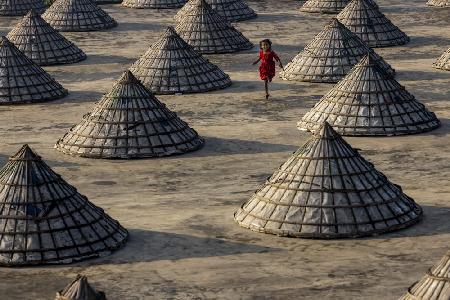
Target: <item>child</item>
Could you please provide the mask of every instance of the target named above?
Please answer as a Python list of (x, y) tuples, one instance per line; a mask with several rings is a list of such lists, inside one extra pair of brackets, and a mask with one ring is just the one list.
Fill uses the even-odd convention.
[(260, 60), (262, 62), (259, 68), (261, 80), (264, 80), (265, 84), (266, 99), (270, 97), (268, 90), (268, 82), (271, 82), (273, 77), (275, 76), (275, 63), (274, 58), (279, 64), (280, 68), (283, 68), (281, 61), (276, 53), (271, 49), (272, 43), (269, 39), (265, 39), (260, 42), (260, 47), (261, 51), (260, 51), (258, 60), (253, 63), (253, 65), (257, 64)]

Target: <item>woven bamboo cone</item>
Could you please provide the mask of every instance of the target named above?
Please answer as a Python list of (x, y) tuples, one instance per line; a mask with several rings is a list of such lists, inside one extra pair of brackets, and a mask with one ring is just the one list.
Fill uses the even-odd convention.
[(385, 233), (407, 227), (419, 221), (422, 216), (422, 210), (413, 200), (403, 193), (401, 187), (390, 182), (385, 175), (379, 172), (342, 138), (328, 123), (324, 123), (303, 146), (292, 155), (240, 209), (233, 216), (240, 226), (259, 232), (291, 237), (328, 239), (339, 238), (353, 238)]
[(48, 264), (66, 264), (90, 258), (107, 255), (122, 246), (126, 241), (128, 233), (119, 223), (107, 215), (103, 210), (92, 203), (84, 196), (78, 193), (76, 189), (65, 181), (48, 166), (28, 145), (24, 145), (6, 164), (0, 171), (0, 219), (0, 266), (22, 266)]
[(90, 158), (112, 158), (129, 159), (159, 157), (185, 153), (200, 149), (204, 142), (202, 138), (173, 112), (157, 99), (153, 95), (140, 81), (136, 79), (130, 71), (126, 71), (114, 86), (111, 91), (102, 98), (95, 106), (91, 113), (84, 116), (82, 121), (71, 129), (64, 137), (57, 142), (56, 148), (63, 153)]
[(10, 31), (7, 37), (16, 47), (37, 64), (43, 66), (75, 63), (86, 59), (85, 53), (48, 24), (36, 11), (32, 10)]
[[(253, 9), (249, 7), (245, 1), (241, 0), (207, 0), (207, 2), (218, 14), (226, 19), (230, 22), (236, 22), (248, 20), (253, 19), (257, 17), (257, 15)], [(175, 20), (178, 21), (182, 19), (190, 10), (194, 9), (195, 5), (195, 0), (191, 0), (186, 3), (178, 12), (175, 16)]]
[(168, 27), (161, 37), (146, 51), (144, 55), (129, 68), (135, 76), (149, 89), (156, 94), (195, 93), (206, 92), (225, 88), (231, 85), (231, 81), (228, 75), (224, 73), (221, 69), (204, 58), (181, 38), (172, 27)]
[(186, 4), (187, 0), (124, 0), (122, 3), (123, 6), (131, 8), (144, 9), (171, 9), (180, 8), (184, 5)]
[(438, 58), (434, 64), (434, 66), (438, 69), (447, 70), (445, 71), (450, 71), (450, 48), (445, 52), (443, 53), (441, 57)]
[(179, 22), (175, 29), (182, 39), (190, 45), (197, 51), (203, 54), (228, 53), (246, 50), (253, 48), (253, 44), (236, 29), (225, 19), (218, 14), (205, 0), (192, 0), (193, 9), (188, 11)]
[(409, 288), (407, 293), (402, 297), (398, 300), (450, 300), (450, 252), (449, 252), (433, 267), (432, 267), (422, 279), (414, 284)]
[(326, 120), (336, 131), (343, 135), (356, 136), (387, 136), (423, 133), (438, 128), (440, 123), (435, 114), (429, 110), (412, 95), (381, 67), (372, 54), (368, 54), (352, 70), (348, 75), (328, 92), (298, 123), (298, 129), (315, 131)]
[(0, 0), (0, 15), (7, 16), (22, 16), (29, 12), (32, 9), (40, 13), (45, 12), (46, 6), (42, 0)]
[(440, 7), (450, 7), (450, 0), (428, 0), (427, 3), (427, 5), (431, 6)]
[(281, 78), (288, 80), (314, 82), (335, 83), (344, 78), (357, 63), (369, 52), (389, 74), (394, 75), (396, 71), (388, 64), (369, 47), (335, 18), (333, 18), (315, 38), (290, 62), (285, 67), (280, 73)]
[(300, 9), (301, 12), (315, 13), (334, 14), (339, 12), (348, 4), (350, 0), (309, 0), (304, 3)]
[(374, 6), (370, 0), (352, 0), (337, 16), (338, 20), (359, 37), (363, 41), (367, 43), (371, 47), (390, 47), (399, 45), (403, 45), (409, 42), (409, 37), (390, 21), (378, 8)]
[(89, 31), (96, 31), (109, 29), (117, 26), (117, 22), (91, 0), (56, 0), (45, 12), (42, 16), (52, 27), (60, 31), (68, 32)]
[(62, 290), (57, 293), (55, 300), (106, 300), (105, 294), (100, 291), (96, 291), (89, 283), (86, 276), (77, 275), (76, 279), (67, 286)]
[(15, 46), (7, 38), (3, 36), (0, 40), (0, 105), (5, 105), (29, 103), (43, 102), (63, 98), (69, 93), (44, 70), (27, 57)]

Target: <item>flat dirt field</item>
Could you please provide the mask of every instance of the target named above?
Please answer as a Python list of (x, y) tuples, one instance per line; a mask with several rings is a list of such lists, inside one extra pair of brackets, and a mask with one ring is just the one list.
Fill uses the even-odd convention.
[[(0, 299), (50, 299), (79, 273), (86, 274), (95, 287), (106, 292), (108, 299), (346, 299), (397, 299), (436, 262), (450, 247), (450, 73), (434, 69), (431, 63), (450, 46), (450, 9), (426, 7), (425, 0), (378, 0), (381, 10), (412, 38), (406, 46), (376, 49), (398, 72), (397, 80), (440, 117), (443, 127), (426, 134), (399, 137), (346, 139), (392, 181), (402, 186), (404, 191), (423, 207), (425, 216), (422, 222), (408, 229), (380, 236), (348, 240), (316, 240), (285, 238), (253, 232), (234, 224), (233, 213), (311, 134), (296, 130), (296, 122), (333, 86), (328, 84), (293, 83), (276, 79), (272, 85), (272, 98), (266, 102), (256, 66), (250, 65), (258, 56), (258, 48), (236, 54), (207, 56), (231, 76), (234, 85), (225, 90), (203, 94), (158, 97), (175, 111), (206, 139), (205, 147), (197, 152), (169, 158), (132, 161), (111, 161), (77, 158), (61, 154), (53, 149), (55, 142), (90, 109), (103, 93), (107, 92), (123, 71), (143, 53), (173, 21), (176, 10), (140, 10), (111, 5), (103, 6), (120, 24), (112, 31), (65, 34), (87, 53), (90, 58), (78, 64), (45, 68), (70, 91), (70, 97), (44, 104), (0, 107), (1, 165), (25, 143), (29, 143), (56, 171), (129, 230), (130, 238), (125, 247), (109, 256), (67, 266), (20, 268), (4, 268), (0, 270)], [(266, 36), (274, 41), (274, 48), (286, 64), (323, 28), (330, 16), (299, 13), (300, 1), (288, 0), (247, 1), (259, 13), (259, 18), (235, 25), (256, 44)], [(0, 31), (5, 35), (20, 18), (0, 17)]]

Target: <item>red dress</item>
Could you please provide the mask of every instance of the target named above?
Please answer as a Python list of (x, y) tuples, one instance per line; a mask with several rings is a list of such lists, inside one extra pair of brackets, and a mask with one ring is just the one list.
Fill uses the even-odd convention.
[(275, 63), (274, 59), (279, 62), (279, 58), (277, 54), (273, 51), (269, 51), (265, 53), (261, 50), (260, 53), (261, 64), (259, 68), (261, 81), (262, 80), (271, 80), (275, 75)]

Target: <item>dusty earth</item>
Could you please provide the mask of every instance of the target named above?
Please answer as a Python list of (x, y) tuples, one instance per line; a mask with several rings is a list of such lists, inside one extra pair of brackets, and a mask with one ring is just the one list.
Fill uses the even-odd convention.
[[(61, 267), (6, 268), (0, 270), (0, 299), (50, 299), (78, 273), (87, 274), (94, 285), (107, 293), (108, 299), (390, 299), (396, 299), (450, 248), (450, 72), (434, 70), (432, 63), (450, 44), (450, 9), (428, 8), (423, 0), (378, 0), (382, 11), (412, 38), (407, 46), (376, 50), (399, 71), (397, 79), (439, 116), (443, 124), (441, 128), (427, 134), (392, 138), (351, 138), (347, 139), (394, 182), (398, 184), (424, 208), (425, 218), (421, 223), (406, 230), (371, 238), (327, 241), (291, 239), (256, 233), (239, 227), (233, 221), (233, 213), (293, 151), (310, 136), (295, 129), (296, 121), (332, 86), (327, 84), (294, 83), (275, 80), (271, 100), (265, 101), (256, 68), (250, 64), (257, 56), (257, 49), (233, 55), (219, 55), (208, 57), (231, 75), (234, 85), (226, 90), (205, 94), (159, 97), (206, 138), (206, 146), (198, 152), (170, 158), (138, 161), (106, 161), (75, 158), (56, 152), (52, 146), (68, 129), (82, 117), (130, 64), (135, 61), (172, 21), (175, 10), (160, 11), (127, 9), (117, 5), (103, 6), (121, 24), (113, 31), (65, 34), (88, 54), (88, 60), (79, 64), (45, 68), (72, 92), (68, 98), (44, 104), (0, 108), (1, 164), (24, 143), (30, 143), (57, 172), (129, 229), (130, 239), (126, 247), (107, 257)], [(286, 63), (320, 31), (329, 16), (298, 13), (299, 2), (291, 0), (248, 1), (259, 13), (258, 19), (236, 25), (254, 42), (268, 36), (275, 41), (275, 49)], [(6, 34), (19, 19), (0, 17), (1, 34)]]

